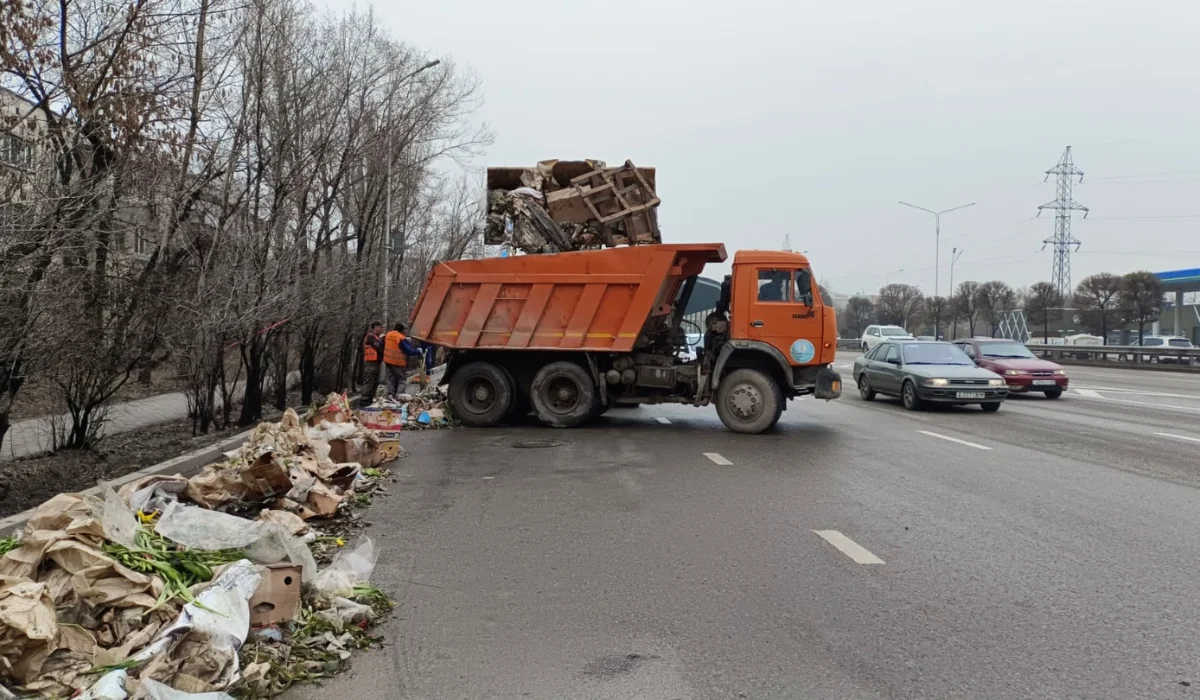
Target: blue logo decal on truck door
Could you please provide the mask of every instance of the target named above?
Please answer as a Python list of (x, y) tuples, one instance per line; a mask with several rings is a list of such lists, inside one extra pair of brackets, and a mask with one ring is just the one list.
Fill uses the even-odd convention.
[(811, 362), (815, 355), (815, 349), (811, 341), (800, 339), (794, 342), (790, 348), (790, 354), (792, 359), (799, 364), (805, 364)]

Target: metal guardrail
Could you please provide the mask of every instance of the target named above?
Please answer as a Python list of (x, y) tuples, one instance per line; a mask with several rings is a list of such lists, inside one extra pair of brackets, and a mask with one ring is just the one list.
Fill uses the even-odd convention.
[(1116, 364), (1137, 365), (1147, 364), (1152, 365), (1160, 364), (1195, 365), (1200, 364), (1200, 348), (1178, 348), (1166, 346), (1149, 347), (1145, 346), (1080, 345), (1026, 344), (1031, 351), (1047, 359), (1056, 360), (1061, 359), (1088, 362), (1107, 362)]

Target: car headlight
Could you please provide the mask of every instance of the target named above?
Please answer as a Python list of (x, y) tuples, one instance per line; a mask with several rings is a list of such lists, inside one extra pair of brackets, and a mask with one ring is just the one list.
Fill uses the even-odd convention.
[(1019, 376), (1025, 374), (1025, 371), (1019, 370), (1010, 369), (1003, 372), (1007, 376)]
[(989, 386), (998, 387), (1007, 385), (1003, 379), (995, 378), (997, 379), (989, 379)]
[(1057, 376), (1066, 376), (1066, 374), (1065, 370), (1061, 369), (1056, 369), (1058, 370), (1054, 370), (1053, 374)]
[(944, 378), (933, 378), (927, 379), (923, 382), (926, 386), (946, 386), (949, 384), (949, 380)]

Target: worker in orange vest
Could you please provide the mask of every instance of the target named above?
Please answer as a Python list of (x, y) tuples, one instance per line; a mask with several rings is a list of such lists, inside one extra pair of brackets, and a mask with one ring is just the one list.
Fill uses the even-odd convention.
[(418, 352), (404, 334), (406, 328), (403, 323), (397, 323), (392, 331), (388, 332), (384, 338), (384, 345), (383, 360), (388, 376), (388, 395), (394, 397), (399, 394), (405, 383), (407, 371), (407, 356)]
[(379, 381), (381, 356), (384, 348), (383, 333), (383, 324), (379, 321), (373, 321), (370, 325), (363, 339), (363, 356), (365, 375), (363, 395), (369, 402), (373, 402)]

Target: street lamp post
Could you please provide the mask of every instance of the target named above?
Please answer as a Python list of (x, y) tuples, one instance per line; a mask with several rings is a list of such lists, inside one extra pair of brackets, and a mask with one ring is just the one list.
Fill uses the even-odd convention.
[(885, 281), (884, 286), (887, 286), (890, 282), (890, 278), (893, 274), (897, 274), (905, 271), (903, 267), (899, 269), (888, 272), (885, 276)]
[[(954, 266), (956, 262), (963, 253), (965, 249), (960, 249), (956, 248), (952, 248), (952, 256), (950, 266), (950, 293), (952, 298), (955, 292), (953, 283), (954, 275)], [(952, 340), (954, 335), (956, 337), (957, 323), (957, 319), (954, 317), (952, 328)]]
[[(954, 207), (946, 210), (936, 211), (915, 205), (900, 200), (900, 204), (929, 213), (935, 216), (935, 292), (934, 296), (940, 296), (939, 280), (940, 254), (940, 215), (975, 205), (974, 202)], [(934, 336), (936, 339), (939, 331), (940, 319), (935, 319)]]

